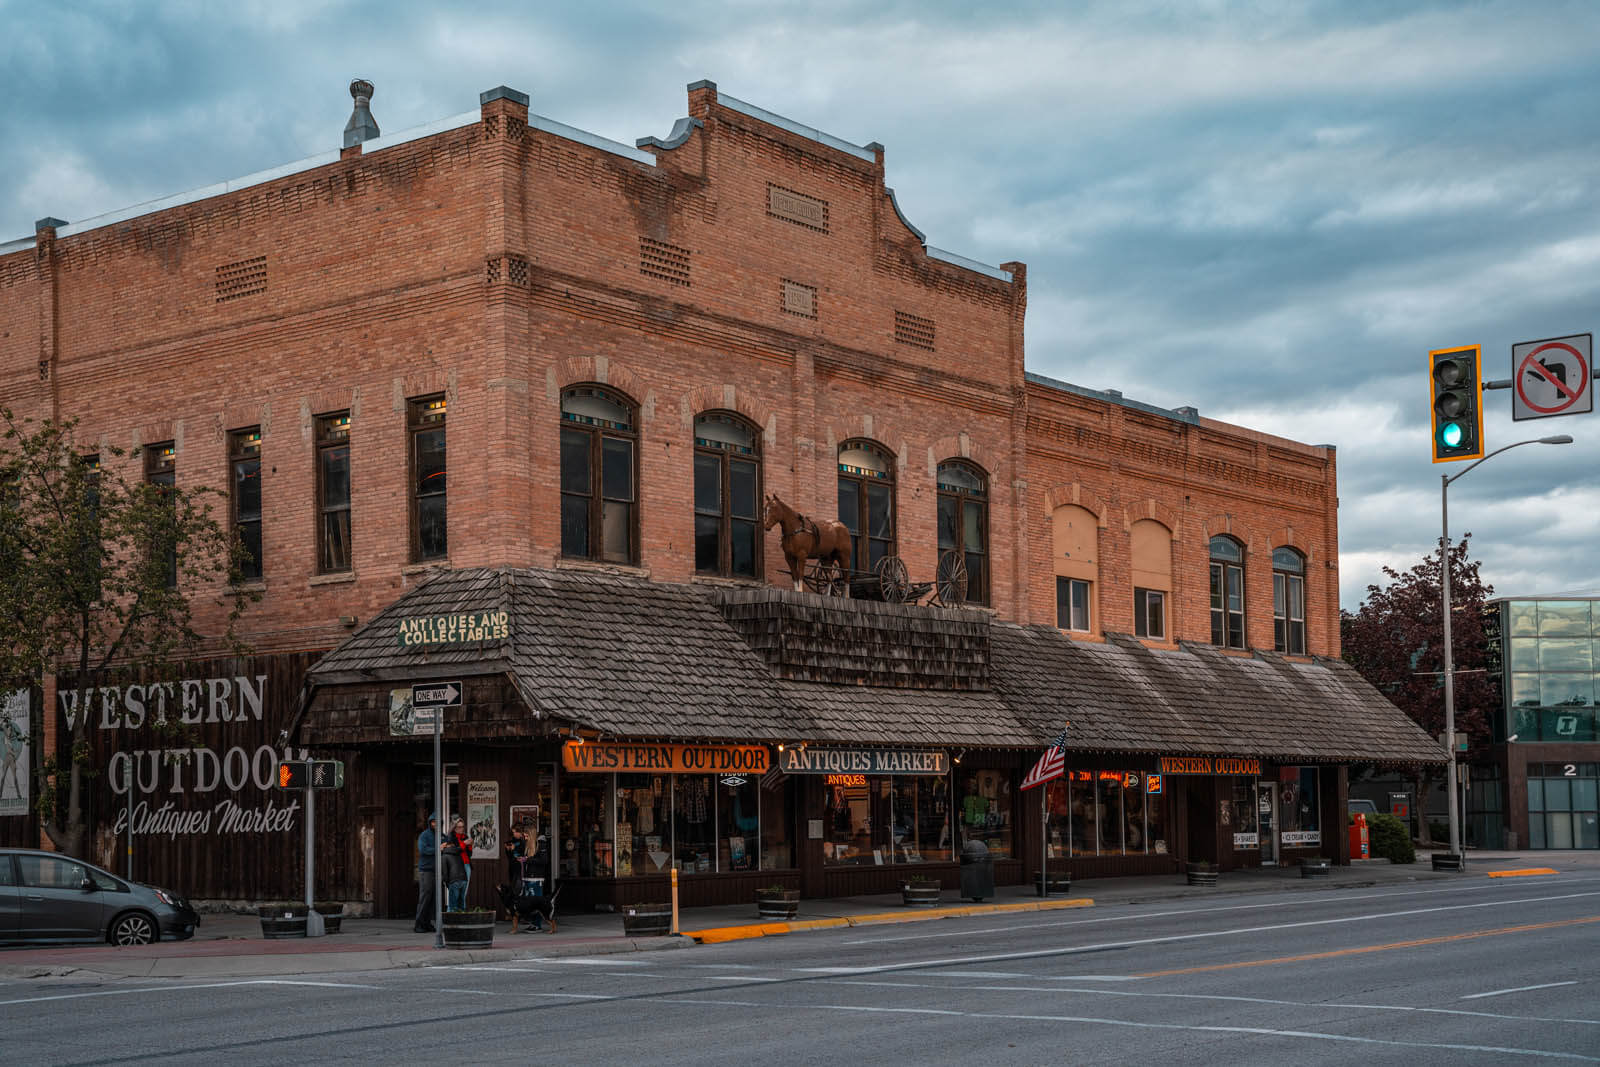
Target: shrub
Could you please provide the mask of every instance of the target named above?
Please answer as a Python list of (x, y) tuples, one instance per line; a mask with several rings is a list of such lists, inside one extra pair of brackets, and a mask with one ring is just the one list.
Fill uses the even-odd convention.
[(1375, 858), (1387, 858), (1393, 863), (1414, 863), (1416, 859), (1414, 847), (1406, 826), (1399, 818), (1385, 814), (1376, 814), (1368, 817), (1370, 855)]

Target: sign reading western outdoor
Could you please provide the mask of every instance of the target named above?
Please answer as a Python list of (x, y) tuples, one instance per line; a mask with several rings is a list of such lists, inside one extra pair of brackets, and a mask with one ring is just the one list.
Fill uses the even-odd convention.
[(400, 647), (406, 649), (475, 642), (505, 640), (510, 636), (509, 615), (506, 611), (486, 611), (423, 616), (401, 619), (397, 625), (397, 636)]
[(827, 749), (807, 746), (799, 748), (788, 748), (780, 753), (780, 767), (787, 774), (866, 774), (936, 775), (945, 774), (949, 769), (947, 753), (940, 751), (889, 749)]
[(764, 773), (768, 768), (768, 751), (764, 746), (578, 741), (568, 741), (562, 749), (563, 768), (571, 772), (695, 774)]
[(1166, 775), (1211, 775), (1258, 776), (1262, 773), (1260, 760), (1256, 758), (1216, 757), (1159, 757), (1159, 771)]

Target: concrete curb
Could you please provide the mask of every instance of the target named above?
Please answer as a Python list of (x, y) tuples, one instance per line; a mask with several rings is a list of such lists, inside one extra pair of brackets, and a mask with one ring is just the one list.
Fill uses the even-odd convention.
[(1011, 913), (1050, 911), (1094, 906), (1092, 898), (1078, 898), (1068, 900), (961, 906), (910, 911), (875, 913), (853, 916), (771, 923), (761, 923), (681, 932), (698, 944), (712, 944), (810, 931), (867, 925), (911, 923), (940, 919)]

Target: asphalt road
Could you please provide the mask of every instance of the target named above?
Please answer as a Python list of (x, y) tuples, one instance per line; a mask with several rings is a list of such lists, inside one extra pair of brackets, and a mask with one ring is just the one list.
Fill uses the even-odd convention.
[(1076, 1063), (1465, 1064), (1569, 1060), (1600, 1063), (1600, 876), (1586, 872), (1504, 880), (1481, 879), (1330, 892), (1291, 892), (821, 932), (671, 952), (259, 980), (192, 982), (33, 980), (0, 982), (0, 1059), (8, 1063), (589, 1063), (674, 1064)]

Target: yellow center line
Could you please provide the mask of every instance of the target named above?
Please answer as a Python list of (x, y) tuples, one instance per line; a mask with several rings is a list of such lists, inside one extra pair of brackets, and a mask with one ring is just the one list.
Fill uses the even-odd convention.
[(1574, 925), (1600, 922), (1600, 916), (1582, 918), (1516, 926), (1429, 938), (1268, 959), (1237, 962), (1145, 973), (1133, 976), (1139, 978), (1153, 978), (1318, 960), (1383, 951), (1449, 943), (1478, 938), (1544, 930)]

